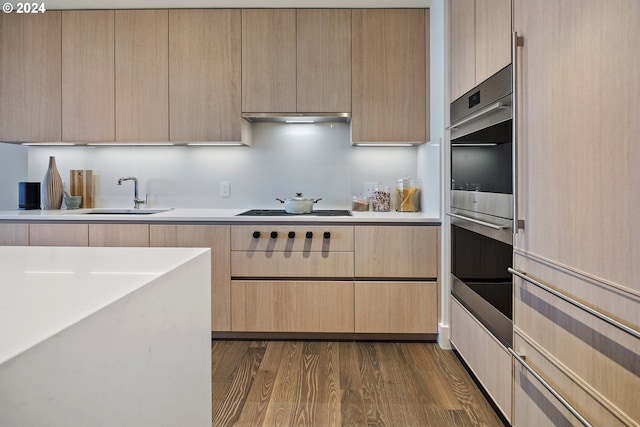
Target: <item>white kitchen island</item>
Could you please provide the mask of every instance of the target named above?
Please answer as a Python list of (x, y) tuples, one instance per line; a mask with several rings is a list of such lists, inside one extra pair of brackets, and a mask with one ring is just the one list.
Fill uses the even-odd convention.
[(0, 426), (211, 426), (211, 324), (210, 249), (0, 247)]

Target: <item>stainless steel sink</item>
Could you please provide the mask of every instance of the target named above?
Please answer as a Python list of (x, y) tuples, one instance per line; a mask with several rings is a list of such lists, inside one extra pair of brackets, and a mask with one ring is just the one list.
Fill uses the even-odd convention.
[(108, 209), (92, 209), (80, 212), (76, 212), (76, 214), (95, 215), (149, 215), (164, 212), (170, 211), (172, 209)]

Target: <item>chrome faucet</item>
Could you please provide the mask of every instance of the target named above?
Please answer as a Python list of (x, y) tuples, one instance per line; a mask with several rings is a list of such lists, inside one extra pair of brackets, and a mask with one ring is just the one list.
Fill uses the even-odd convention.
[(147, 200), (148, 196), (149, 195), (145, 194), (145, 199), (143, 200), (139, 199), (138, 196), (138, 181), (136, 177), (122, 177), (118, 179), (117, 184), (121, 186), (123, 181), (133, 180), (134, 182), (134, 209), (139, 209), (139, 205), (142, 204), (147, 204)]

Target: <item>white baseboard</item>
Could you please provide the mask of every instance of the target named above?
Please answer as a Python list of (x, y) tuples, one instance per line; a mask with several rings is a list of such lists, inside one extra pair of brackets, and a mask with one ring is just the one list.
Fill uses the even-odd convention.
[(440, 347), (445, 350), (451, 350), (452, 348), (450, 341), (450, 326), (439, 323), (438, 326), (438, 336), (437, 341)]

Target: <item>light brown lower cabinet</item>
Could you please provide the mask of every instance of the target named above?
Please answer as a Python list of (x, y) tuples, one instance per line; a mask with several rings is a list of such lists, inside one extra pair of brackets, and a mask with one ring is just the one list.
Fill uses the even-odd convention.
[[(582, 417), (594, 426), (614, 427), (636, 425), (638, 420), (631, 411), (627, 415), (619, 410), (626, 406), (616, 407), (606, 395), (596, 392), (572, 371), (568, 370), (552, 355), (537, 346), (517, 328), (514, 334), (514, 350), (525, 358), (523, 363), (516, 359), (514, 365), (514, 426), (532, 425), (530, 420), (535, 420), (536, 426), (560, 426), (571, 425), (582, 426), (577, 417), (564, 407), (559, 400), (548, 391), (529, 369), (534, 371)], [(637, 408), (637, 394), (631, 390), (639, 390), (633, 386), (634, 375), (628, 375), (626, 380), (620, 381), (610, 369), (602, 366), (593, 368), (594, 374), (609, 378), (609, 383), (623, 394), (627, 395), (627, 402)], [(593, 360), (587, 353), (576, 349), (574, 358), (577, 363), (589, 363)], [(628, 359), (627, 364), (633, 364), (632, 360)]]
[(151, 224), (149, 234), (151, 247), (186, 247), (211, 248), (211, 296), (212, 312), (211, 331), (227, 332), (231, 330), (231, 318), (230, 303), (231, 299), (230, 288), (230, 225), (176, 225)]
[(37, 224), (33, 223), (29, 225), (29, 245), (34, 246), (88, 246), (89, 242), (89, 229), (88, 224)]
[(149, 247), (149, 224), (89, 224), (89, 246), (102, 247)]
[(298, 332), (329, 333), (353, 333), (354, 327), (353, 305), (353, 281), (306, 281), (232, 280), (232, 290), (231, 294), (233, 314), (232, 325), (233, 332)]
[(29, 224), (13, 223), (4, 223), (0, 225), (0, 246), (29, 246)]
[(438, 312), (438, 282), (363, 282), (357, 281), (355, 285), (355, 333), (411, 333), (434, 334), (438, 332), (437, 326)]
[[(451, 296), (451, 342), (468, 366), (491, 397), (507, 420), (511, 420), (512, 396), (512, 356), (504, 346), (474, 317), (455, 299)], [(521, 426), (533, 425), (538, 426), (538, 424), (525, 424), (515, 424)]]

